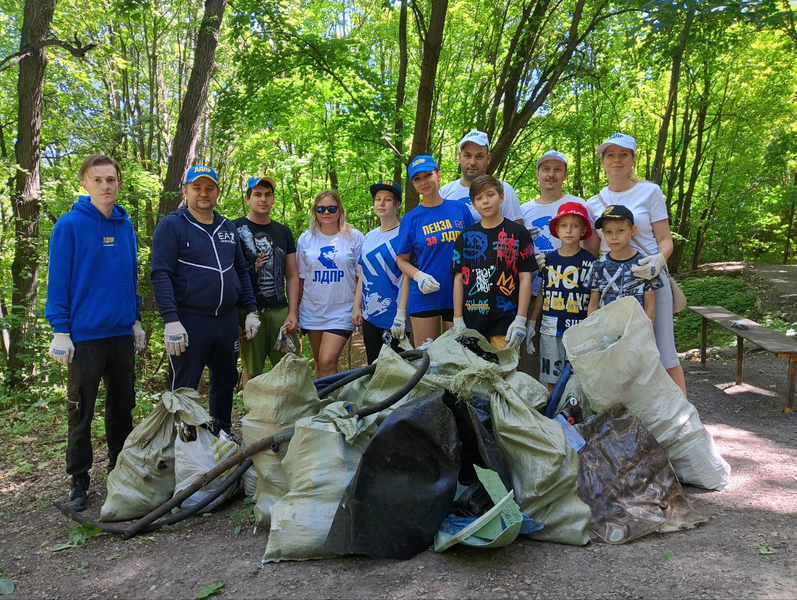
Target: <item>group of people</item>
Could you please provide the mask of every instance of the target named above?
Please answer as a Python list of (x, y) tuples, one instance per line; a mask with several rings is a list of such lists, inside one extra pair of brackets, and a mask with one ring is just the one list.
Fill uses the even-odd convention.
[[(271, 177), (251, 177), (246, 184), (247, 215), (232, 222), (214, 211), (219, 195), (219, 178), (210, 166), (191, 166), (182, 187), (184, 203), (157, 225), (152, 238), (152, 287), (163, 324), (171, 387), (197, 388), (206, 365), (210, 373), (209, 410), (218, 430), (231, 431), (232, 393), (238, 381), (237, 358), (241, 356), (244, 383), (263, 372), (267, 358), (274, 366), (294, 344), (297, 332), (306, 333), (312, 349), (316, 379), (337, 373), (341, 352), (355, 328), (361, 328), (369, 364), (386, 344), (396, 350), (408, 335), (417, 347), (452, 327), (477, 329), (495, 348), (524, 348), (534, 354), (534, 340), (539, 338), (540, 379), (553, 387), (567, 361), (561, 335), (596, 309), (620, 297), (634, 296), (651, 319), (663, 365), (685, 393), (685, 382), (675, 350), (672, 326), (672, 297), (665, 262), (673, 248), (664, 198), (658, 186), (635, 177), (636, 141), (630, 136), (616, 133), (597, 148), (609, 184), (588, 201), (562, 193), (568, 165), (567, 156), (552, 149), (535, 162), (540, 196), (522, 205), (511, 185), (486, 174), (491, 158), (488, 134), (473, 130), (458, 144), (462, 178), (442, 186), (439, 168), (432, 156), (413, 156), (406, 174), (422, 200), (400, 220), (403, 192), (399, 183), (384, 179), (369, 187), (380, 226), (364, 235), (347, 222), (343, 201), (335, 190), (321, 191), (312, 204), (308, 229), (295, 241), (291, 229), (271, 219), (277, 184)], [(82, 511), (86, 506), (92, 455), (90, 428), (101, 378), (107, 387), (106, 432), (110, 471), (132, 427), (134, 352), (147, 346), (137, 291), (137, 250), (134, 230), (123, 208), (116, 203), (122, 179), (119, 163), (104, 155), (87, 156), (78, 174), (86, 194), (56, 224), (52, 232), (46, 316), (54, 331), (49, 356), (69, 366), (67, 473), (71, 475), (70, 506)]]

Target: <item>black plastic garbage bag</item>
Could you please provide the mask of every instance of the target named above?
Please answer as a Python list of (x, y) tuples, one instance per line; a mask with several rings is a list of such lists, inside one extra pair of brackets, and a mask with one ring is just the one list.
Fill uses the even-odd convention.
[(450, 512), (456, 491), (460, 462), (459, 439), (454, 415), (443, 401), (444, 391), (440, 390), (400, 407), (390, 414), (375, 433), (361, 459), (356, 473), (341, 500), (325, 544), (326, 549), (340, 555), (361, 554), (376, 558), (408, 559), (424, 551), (433, 543), (437, 530)]
[(579, 452), (578, 494), (592, 510), (591, 533), (606, 542), (616, 544), (624, 543), (656, 531), (663, 533), (689, 528), (708, 520), (691, 508), (664, 449), (636, 417), (629, 415), (623, 405), (617, 405), (595, 416), (577, 428), (587, 443)]
[(455, 395), (448, 393), (442, 398), (454, 415), (460, 439), (460, 462), (461, 466), (458, 478), (459, 483), (467, 488), (455, 501), (452, 507), (452, 514), (463, 517), (479, 517), (492, 508), (494, 503), (475, 472), (474, 465), (497, 472), (507, 490), (512, 488), (511, 475), (505, 459), (491, 433), (484, 424), (490, 424), (489, 400), (486, 405), (475, 398), (468, 402), (459, 400)]

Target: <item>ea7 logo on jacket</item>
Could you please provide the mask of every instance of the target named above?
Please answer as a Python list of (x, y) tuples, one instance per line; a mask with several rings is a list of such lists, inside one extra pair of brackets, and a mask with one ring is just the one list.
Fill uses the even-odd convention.
[(235, 244), (236, 242), (235, 234), (233, 232), (225, 231), (219, 231), (217, 235), (220, 242), (225, 243), (230, 243)]

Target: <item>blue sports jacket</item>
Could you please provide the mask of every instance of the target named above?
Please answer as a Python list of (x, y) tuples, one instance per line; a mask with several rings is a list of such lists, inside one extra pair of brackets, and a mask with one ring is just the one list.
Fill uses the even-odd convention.
[(179, 312), (214, 316), (224, 314), (238, 306), (249, 312), (257, 310), (250, 279), (235, 225), (214, 211), (214, 219), (211, 225), (200, 224), (192, 215), (186, 206), (167, 215), (155, 228), (152, 243), (152, 270), (151, 277), (155, 298), (161, 315), (166, 323), (179, 320)]
[(90, 197), (81, 195), (70, 211), (57, 220), (51, 234), (45, 317), (56, 333), (69, 333), (73, 342), (78, 342), (132, 334), (132, 328), (136, 319), (140, 319), (138, 312), (140, 300), (137, 294), (137, 246), (134, 230), (125, 210), (114, 203), (111, 217), (106, 217), (90, 202)]

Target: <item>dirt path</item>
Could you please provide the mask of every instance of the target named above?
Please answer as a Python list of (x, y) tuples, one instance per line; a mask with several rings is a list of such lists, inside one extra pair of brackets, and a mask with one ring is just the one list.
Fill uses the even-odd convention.
[[(260, 561), (268, 536), (249, 527), (235, 535), (242, 503), (205, 518), (194, 518), (172, 531), (126, 541), (102, 534), (83, 547), (54, 553), (51, 547), (66, 540), (70, 522), (52, 509), (5, 517), (0, 535), (0, 569), (17, 584), (16, 597), (37, 598), (111, 598), (116, 597), (193, 598), (200, 589), (213, 582), (226, 582), (222, 596), (249, 598), (275, 597), (392, 598), (457, 598), (466, 597), (521, 598), (560, 596), (637, 597), (740, 597), (793, 598), (797, 584), (797, 417), (780, 412), (786, 381), (786, 361), (762, 355), (748, 357), (745, 386), (733, 386), (733, 365), (714, 360), (703, 370), (697, 362), (685, 365), (691, 396), (733, 470), (732, 490), (718, 494), (686, 489), (692, 504), (710, 520), (696, 530), (648, 537), (622, 546), (595, 544), (580, 548), (521, 540), (504, 549), (490, 551), (455, 548), (441, 555), (430, 551), (406, 562), (357, 558), (263, 565)], [(102, 502), (103, 486), (94, 485), (88, 513), (96, 515)], [(52, 489), (42, 494), (51, 500), (60, 499), (61, 489)], [(776, 554), (760, 555), (759, 544), (767, 544)]]

